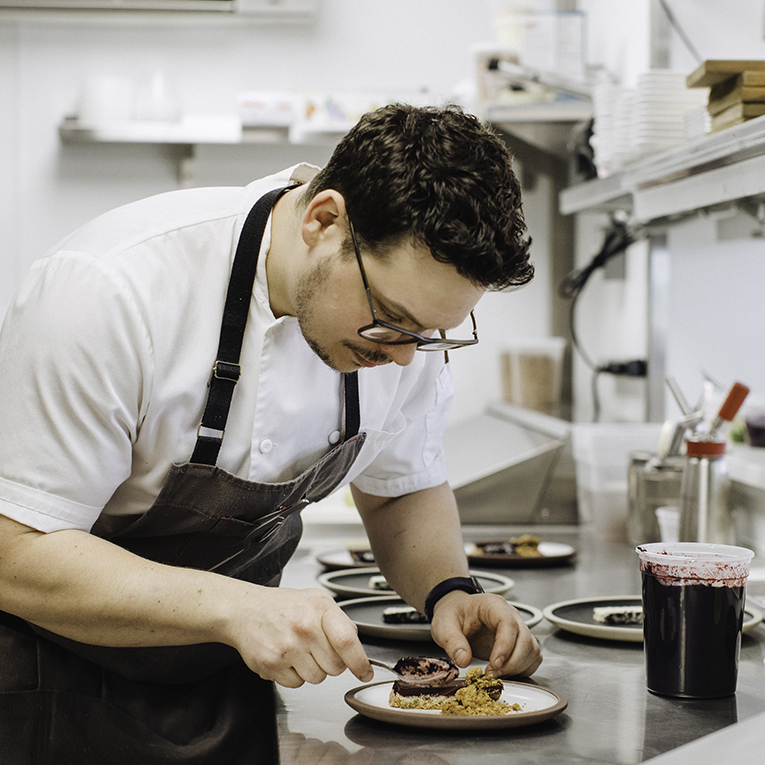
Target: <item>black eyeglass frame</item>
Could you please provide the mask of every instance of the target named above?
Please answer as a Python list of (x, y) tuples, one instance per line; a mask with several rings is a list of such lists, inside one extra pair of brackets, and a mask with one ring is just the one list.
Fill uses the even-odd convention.
[[(373, 321), (357, 330), (358, 335), (366, 340), (380, 344), (391, 345), (417, 344), (416, 350), (425, 351), (447, 351), (462, 347), (479, 344), (477, 325), (473, 310), (470, 313), (473, 329), (473, 338), (468, 340), (458, 340), (445, 337), (442, 329), (440, 338), (428, 337), (385, 321), (378, 319), (372, 298), (371, 292), (362, 260), (353, 224), (349, 217), (348, 221), (351, 237)], [(405, 336), (405, 339), (393, 340), (384, 340), (364, 334), (378, 327), (382, 327)]]

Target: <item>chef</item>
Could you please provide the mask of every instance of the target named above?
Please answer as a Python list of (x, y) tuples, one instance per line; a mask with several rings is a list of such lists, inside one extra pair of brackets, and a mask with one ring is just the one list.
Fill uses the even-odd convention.
[(300, 509), (349, 483), (380, 569), (403, 599), (429, 615), (434, 639), (461, 668), (480, 657), (494, 674), (530, 675), (541, 662), (538, 646), (516, 611), (500, 596), (482, 593), (467, 570), (454, 498), (447, 482), (441, 440), (452, 392), (446, 353), (479, 341), (474, 308), (484, 291), (523, 285), (533, 276), (518, 186), (505, 145), (476, 119), (455, 107), (424, 108), (396, 105), (365, 115), (341, 142), (324, 170), (300, 165), (240, 188), (193, 189), (167, 193), (110, 211), (79, 229), (34, 266), (15, 297), (0, 335), (0, 453), (0, 692), (35, 683), (27, 658), (45, 649), (136, 683), (196, 683), (241, 661), (259, 678), (292, 688), (349, 670), (363, 682), (374, 676), (354, 626), (327, 592), (276, 587), (301, 535)]

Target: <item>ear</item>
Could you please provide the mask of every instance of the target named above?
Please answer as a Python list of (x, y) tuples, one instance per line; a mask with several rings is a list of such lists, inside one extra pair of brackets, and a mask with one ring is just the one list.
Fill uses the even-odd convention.
[(320, 192), (310, 200), (303, 216), (301, 227), (302, 238), (309, 247), (314, 246), (329, 233), (335, 233), (331, 227), (341, 225), (346, 216), (346, 211), (344, 197), (338, 192), (332, 189), (327, 189)]

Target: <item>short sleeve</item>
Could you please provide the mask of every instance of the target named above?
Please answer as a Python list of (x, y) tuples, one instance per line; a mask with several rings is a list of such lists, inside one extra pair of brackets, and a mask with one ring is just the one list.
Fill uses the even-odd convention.
[(127, 286), (110, 270), (107, 262), (82, 253), (61, 252), (35, 264), (20, 289), (8, 313), (0, 337), (0, 513), (45, 532), (69, 527), (89, 530), (115, 489), (131, 474), (131, 444), (136, 435), (150, 383), (146, 371), (151, 369), (151, 346), (143, 318)]

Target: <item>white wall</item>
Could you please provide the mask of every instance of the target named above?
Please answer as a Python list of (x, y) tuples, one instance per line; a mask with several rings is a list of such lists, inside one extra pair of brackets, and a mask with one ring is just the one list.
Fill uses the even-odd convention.
[[(281, 89), (328, 92), (382, 91), (407, 95), (425, 89), (434, 102), (449, 96), (457, 85), (473, 77), (471, 46), (493, 40), (491, 0), (322, 0), (318, 21), (307, 25), (266, 25), (207, 17), (200, 21), (176, 15), (173, 24), (137, 14), (0, 15), (0, 316), (29, 265), (66, 233), (103, 211), (138, 198), (179, 187), (171, 148), (145, 145), (62, 145), (57, 132), (63, 117), (76, 111), (83, 84), (93, 74), (129, 77), (140, 83), (159, 71), (176, 87), (185, 110), (196, 113), (234, 113), (238, 92), (248, 89)], [(499, 397), (499, 351), (505, 336), (514, 333), (535, 337), (549, 333), (545, 220), (547, 200), (543, 178), (526, 200), (539, 276), (534, 284), (516, 295), (489, 295), (478, 309), (482, 345), (452, 354), (458, 391), (453, 417), (458, 420), (480, 411)], [(195, 170), (196, 185), (239, 184), (302, 160), (323, 164), (331, 148), (241, 146), (199, 146)]]
[(577, 7), (587, 15), (587, 52), (589, 66), (596, 68), (602, 68), (609, 77), (629, 87), (633, 87), (636, 83), (638, 75), (650, 67), (650, 0), (632, 0), (628, 2), (609, 0), (578, 0)]
[[(671, 288), (672, 294), (668, 348), (668, 373), (675, 377), (691, 403), (701, 394), (704, 372), (726, 389), (739, 379), (753, 390), (748, 404), (765, 395), (765, 355), (761, 352), (765, 341), (765, 302), (762, 297), (765, 281), (765, 240), (747, 234), (759, 228), (751, 217), (740, 216), (741, 237), (721, 240), (718, 219), (704, 216), (674, 228), (670, 233), (668, 244), (671, 254)], [(677, 414), (676, 405), (668, 406), (668, 412)]]

